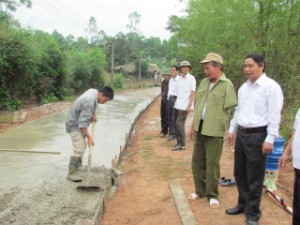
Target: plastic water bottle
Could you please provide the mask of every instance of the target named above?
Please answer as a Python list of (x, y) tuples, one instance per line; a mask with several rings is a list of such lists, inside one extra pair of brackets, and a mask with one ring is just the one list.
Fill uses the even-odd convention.
[(269, 170), (278, 170), (278, 163), (279, 159), (281, 156), (283, 152), (285, 141), (285, 139), (281, 136), (277, 136), (279, 137), (275, 138), (272, 152), (267, 155), (266, 164), (266, 169)]

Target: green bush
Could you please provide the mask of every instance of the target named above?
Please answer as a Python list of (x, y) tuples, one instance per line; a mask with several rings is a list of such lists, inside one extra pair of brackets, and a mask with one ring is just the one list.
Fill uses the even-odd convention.
[(108, 74), (105, 73), (101, 76), (103, 83), (104, 86), (109, 86), (110, 84), (110, 76)]
[(41, 99), (41, 103), (44, 104), (48, 104), (49, 103), (58, 101), (58, 98), (52, 94), (49, 95)]
[(124, 78), (123, 74), (119, 73), (117, 74), (115, 74), (113, 83), (113, 87), (117, 89), (122, 89), (123, 87), (124, 82)]
[(70, 88), (61, 88), (59, 92), (60, 96), (64, 97), (62, 98), (68, 97), (74, 95), (74, 90)]
[(146, 88), (146, 84), (144, 83), (140, 83), (142, 84), (139, 84), (138, 88), (142, 88), (140, 89)]
[(0, 90), (0, 109), (6, 110), (9, 111), (13, 111), (17, 109), (21, 106), (21, 101), (19, 100), (15, 100), (12, 98), (10, 93), (8, 89), (4, 88), (3, 88), (1, 89)]

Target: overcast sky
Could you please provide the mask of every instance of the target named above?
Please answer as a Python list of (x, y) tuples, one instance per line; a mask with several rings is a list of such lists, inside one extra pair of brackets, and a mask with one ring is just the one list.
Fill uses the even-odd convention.
[(181, 2), (177, 0), (86, 0), (82, 1), (76, 0), (32, 0), (32, 7), (28, 9), (23, 7), (19, 8), (14, 13), (14, 17), (21, 23), (23, 27), (28, 28), (39, 29), (50, 33), (55, 29), (64, 36), (71, 34), (76, 37), (81, 36), (86, 37), (85, 29), (91, 16), (96, 19), (99, 30), (104, 30), (106, 34), (113, 36), (120, 31), (126, 33), (130, 30), (125, 26), (129, 23), (128, 15), (136, 10), (141, 16), (141, 20), (138, 27), (142, 34), (147, 37), (159, 37), (162, 39), (167, 39), (171, 36), (170, 32), (165, 29), (167, 25), (168, 18), (172, 15), (176, 15), (183, 16), (188, 0), (184, 0)]

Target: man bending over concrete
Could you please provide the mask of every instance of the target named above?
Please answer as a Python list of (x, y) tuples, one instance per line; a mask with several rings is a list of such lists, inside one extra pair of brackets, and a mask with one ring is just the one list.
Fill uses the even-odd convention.
[(97, 122), (96, 113), (97, 103), (104, 104), (108, 101), (112, 100), (114, 96), (114, 92), (112, 88), (106, 86), (99, 90), (94, 89), (90, 89), (85, 92), (75, 100), (69, 111), (67, 118), (66, 125), (66, 131), (70, 134), (73, 146), (73, 153), (70, 159), (68, 176), (67, 178), (72, 181), (77, 182), (81, 182), (82, 178), (76, 174), (78, 170), (78, 167), (82, 165), (82, 158), (84, 153), (87, 146), (90, 147), (94, 145), (94, 141), (92, 135), (88, 132), (88, 127), (91, 122)]

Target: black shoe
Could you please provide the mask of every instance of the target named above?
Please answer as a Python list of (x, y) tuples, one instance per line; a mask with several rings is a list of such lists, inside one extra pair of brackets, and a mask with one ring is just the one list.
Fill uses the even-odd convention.
[(247, 221), (246, 225), (258, 225), (258, 222), (256, 221), (251, 220), (247, 220)]
[(234, 208), (232, 208), (225, 210), (225, 213), (228, 215), (236, 215), (244, 213), (244, 208), (240, 208), (236, 207)]

